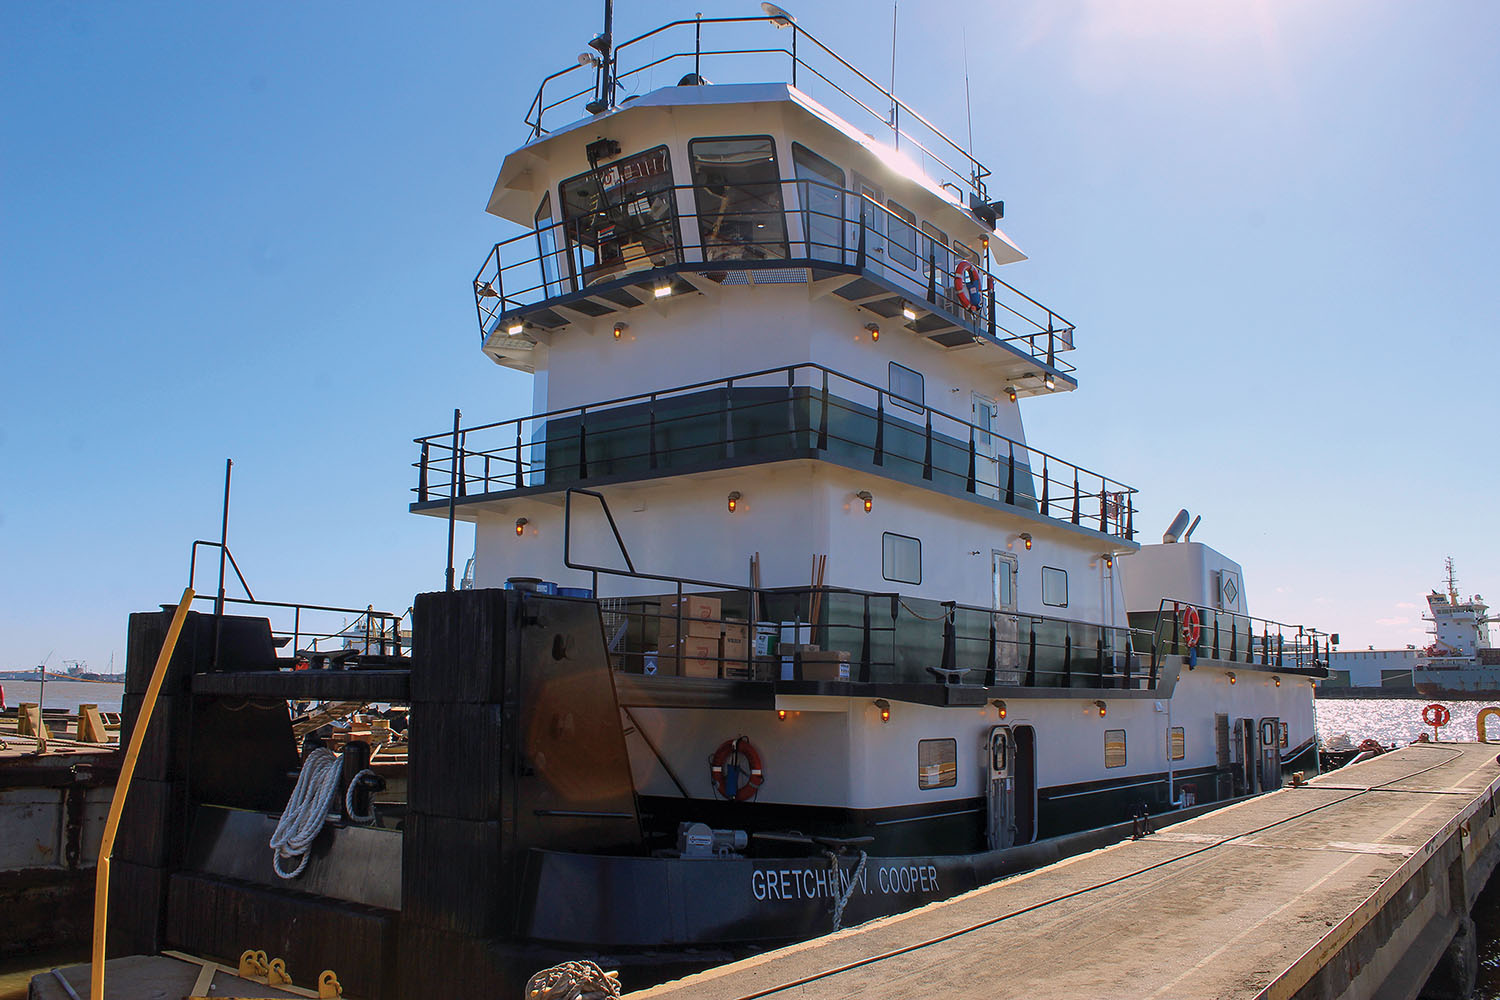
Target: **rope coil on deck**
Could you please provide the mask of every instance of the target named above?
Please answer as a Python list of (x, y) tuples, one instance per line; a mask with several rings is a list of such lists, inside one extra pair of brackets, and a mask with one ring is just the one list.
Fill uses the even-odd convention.
[(593, 961), (570, 961), (541, 971), (533, 975), (527, 983), (525, 994), (526, 1000), (607, 1000), (621, 995), (617, 971), (605, 971)]
[[(310, 846), (321, 830), (330, 811), (337, 804), (342, 764), (341, 758), (325, 748), (316, 748), (310, 752), (301, 770), (294, 790), (270, 840), (269, 845), (273, 852), (273, 868), (278, 876), (284, 879), (296, 878), (305, 868), (310, 856)], [(283, 861), (300, 858), (296, 868), (288, 873), (283, 867)]]

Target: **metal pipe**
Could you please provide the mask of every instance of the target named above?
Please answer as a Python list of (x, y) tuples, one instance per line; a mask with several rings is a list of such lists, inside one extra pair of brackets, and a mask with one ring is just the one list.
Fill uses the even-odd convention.
[(215, 618), (213, 664), (214, 668), (218, 669), (219, 661), (223, 610), (225, 594), (224, 585), (227, 557), (227, 532), (232, 466), (232, 459), (226, 459), (225, 478), (221, 520), (220, 559), (217, 592), (215, 604)]
[[(446, 591), (450, 592), (454, 591), (454, 554), (455, 508), (458, 490), (456, 482), (449, 491), (447, 544)], [(455, 476), (461, 475), (458, 457), (461, 410), (455, 407), (453, 419), (452, 444)]]

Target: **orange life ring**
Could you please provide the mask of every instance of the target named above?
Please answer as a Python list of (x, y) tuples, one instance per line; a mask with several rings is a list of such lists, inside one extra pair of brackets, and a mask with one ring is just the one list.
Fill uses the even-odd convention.
[[(743, 802), (754, 797), (764, 780), (761, 756), (746, 737), (741, 736), (731, 740), (727, 740), (716, 749), (710, 760), (712, 781), (718, 794), (726, 799)], [(740, 778), (733, 792), (728, 789), (727, 772), (730, 759), (742, 754), (749, 771), (737, 764), (735, 769)]]
[(981, 307), (983, 291), (978, 268), (968, 258), (960, 258), (954, 270), (955, 288), (956, 298), (963, 307), (975, 312)]
[(1201, 637), (1201, 628), (1200, 619), (1197, 610), (1189, 604), (1184, 611), (1181, 631), (1185, 644), (1190, 647), (1196, 647)]
[(1447, 725), (1451, 717), (1450, 711), (1440, 703), (1431, 703), (1422, 710), (1422, 719), (1428, 725), (1436, 728)]

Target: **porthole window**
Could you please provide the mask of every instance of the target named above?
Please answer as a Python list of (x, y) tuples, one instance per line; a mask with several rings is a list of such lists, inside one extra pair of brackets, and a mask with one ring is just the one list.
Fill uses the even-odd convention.
[(921, 544), (918, 538), (887, 532), (883, 534), (883, 576), (887, 581), (920, 584), (922, 579), (921, 558)]
[(1185, 727), (1172, 727), (1169, 731), (1169, 759), (1174, 760), (1183, 760), (1185, 756)]
[(918, 787), (922, 790), (936, 789), (956, 786), (957, 766), (956, 739), (933, 739), (918, 741)]
[(1042, 600), (1045, 605), (1057, 607), (1068, 607), (1068, 589), (1067, 574), (1064, 570), (1052, 567), (1042, 567)]
[(1106, 768), (1124, 767), (1126, 763), (1126, 731), (1121, 729), (1106, 730), (1104, 736), (1104, 755)]

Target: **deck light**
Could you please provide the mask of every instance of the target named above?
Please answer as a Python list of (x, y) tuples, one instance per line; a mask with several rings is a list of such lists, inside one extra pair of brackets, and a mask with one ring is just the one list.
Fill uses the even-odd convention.
[(882, 723), (888, 723), (890, 719), (890, 703), (885, 699), (877, 699), (874, 703), (880, 713)]
[(873, 505), (873, 495), (868, 491), (860, 491), (855, 496), (862, 501), (865, 513), (871, 513)]
[(661, 299), (669, 296), (673, 293), (673, 288), (670, 282), (657, 285), (654, 289), (654, 294), (656, 298)]
[(1093, 703), (1097, 708), (1098, 714), (1101, 718), (1106, 716), (1107, 710), (1106, 703), (1102, 700), (1097, 700)]
[(619, 340), (626, 329), (628, 329), (629, 324), (624, 322), (616, 322), (613, 326), (613, 335), (614, 339)]
[(1047, 372), (1044, 376), (1043, 381), (1045, 388), (1050, 391), (1055, 388), (1055, 383), (1053, 375)]
[(901, 302), (901, 313), (904, 318), (909, 321), (914, 321), (917, 317), (916, 312), (910, 303), (903, 299)]
[(1008, 398), (1009, 402), (1014, 403), (1016, 402), (1018, 397), (1017, 390), (1012, 386), (1007, 386), (1005, 392)]
[(997, 699), (990, 703), (996, 708), (998, 717), (1001, 721), (1007, 717), (1008, 711), (1005, 701)]
[(795, 18), (788, 12), (776, 5), (768, 2), (762, 2), (761, 7), (763, 11), (777, 28), (783, 28), (789, 26), (795, 22)]
[(737, 509), (738, 503), (743, 495), (738, 491), (733, 491), (728, 494), (727, 501), (727, 508), (730, 513), (734, 513)]
[(1234, 672), (1230, 671), (1227, 675), (1229, 684), (1234, 686), (1237, 682), (1237, 678)]
[(476, 279), (475, 284), (477, 294), (483, 298), (498, 298), (498, 294), (491, 283), (487, 282), (482, 282)]
[(1281, 680), (1279, 676), (1273, 676), (1274, 685), (1277, 687), (1281, 687)]
[(1028, 551), (1030, 551), (1032, 547), (1032, 536), (1028, 533), (1021, 533), (1019, 536), (1020, 540), (1024, 543), (1024, 548)]
[(785, 709), (778, 709), (776, 713), (779, 721), (784, 721), (787, 719), (788, 713)]
[(1112, 569), (1113, 565), (1113, 559), (1112, 554), (1106, 553), (1102, 557), (1106, 569)]
[(524, 329), (524, 322), (517, 321), (507, 326), (506, 331), (507, 335), (514, 337), (522, 333)]
[(879, 325), (873, 322), (865, 324), (864, 329), (870, 333), (872, 341), (878, 341), (880, 334), (880, 330)]
[(527, 517), (518, 517), (515, 522), (515, 530), (517, 537), (521, 537), (524, 532), (525, 526), (529, 523)]

